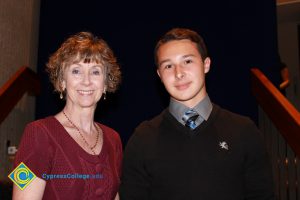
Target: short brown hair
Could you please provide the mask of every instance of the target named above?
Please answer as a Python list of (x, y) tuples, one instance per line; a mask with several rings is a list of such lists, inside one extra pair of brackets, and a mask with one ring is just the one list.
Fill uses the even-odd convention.
[(63, 79), (63, 75), (65, 68), (75, 63), (84, 62), (93, 62), (100, 63), (104, 66), (105, 74), (105, 82), (108, 92), (115, 92), (119, 85), (121, 80), (121, 75), (120, 68), (117, 62), (117, 60), (112, 51), (106, 42), (102, 39), (95, 36), (89, 32), (80, 32), (66, 39), (58, 50), (54, 54), (50, 56), (48, 63), (46, 65), (46, 69), (49, 73), (50, 79), (53, 85), (54, 85), (55, 91), (62, 92), (61, 82)]
[(203, 60), (207, 57), (208, 57), (207, 49), (203, 39), (198, 33), (192, 30), (185, 28), (173, 28), (161, 37), (159, 41), (157, 43), (154, 51), (154, 55), (155, 63), (158, 67), (158, 63), (157, 52), (160, 46), (168, 42), (176, 40), (180, 40), (187, 39), (197, 44), (197, 48)]

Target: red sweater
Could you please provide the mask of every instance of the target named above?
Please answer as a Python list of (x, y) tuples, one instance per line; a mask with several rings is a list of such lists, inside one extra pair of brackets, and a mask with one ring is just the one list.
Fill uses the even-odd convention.
[[(53, 200), (78, 199), (96, 199), (109, 200), (114, 199), (119, 187), (120, 181), (120, 172), (122, 156), (122, 146), (120, 138), (117, 132), (110, 128), (102, 124), (98, 124), (103, 131), (103, 146), (100, 155), (92, 155), (83, 150), (67, 132), (57, 119), (52, 116), (44, 119), (38, 120), (28, 124), (24, 131), (15, 161), (15, 167), (22, 161), (38, 177), (47, 181), (46, 187), (44, 193), (43, 199)], [(57, 175), (58, 177), (50, 179), (50, 175)]]

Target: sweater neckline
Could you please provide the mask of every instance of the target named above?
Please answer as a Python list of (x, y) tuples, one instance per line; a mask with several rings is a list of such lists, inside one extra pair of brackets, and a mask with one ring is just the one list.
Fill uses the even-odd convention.
[(218, 105), (214, 104), (213, 103), (213, 108), (211, 113), (208, 119), (203, 121), (201, 124), (194, 129), (192, 130), (189, 128), (184, 126), (179, 122), (176, 119), (168, 110), (169, 109), (165, 109), (164, 113), (164, 118), (170, 123), (172, 123), (177, 130), (190, 137), (193, 137), (199, 134), (196, 133), (202, 132), (207, 126), (213, 122), (216, 117), (218, 112), (219, 112), (220, 108)]
[(106, 132), (105, 127), (101, 124), (97, 122), (96, 122), (98, 126), (102, 129), (103, 135), (103, 141), (101, 151), (96, 155), (91, 154), (85, 151), (70, 135), (64, 127), (54, 116), (50, 116), (50, 117), (55, 123), (60, 130), (61, 130), (62, 134), (61, 136), (65, 138), (68, 141), (70, 141), (71, 146), (77, 150), (77, 151), (81, 156), (82, 157), (92, 162), (94, 161), (95, 162), (99, 160), (99, 158), (103, 157), (106, 144)]

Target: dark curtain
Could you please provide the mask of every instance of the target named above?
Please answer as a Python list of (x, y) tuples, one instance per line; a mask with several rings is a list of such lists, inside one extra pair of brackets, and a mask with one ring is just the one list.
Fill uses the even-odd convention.
[(184, 27), (194, 29), (204, 37), (212, 60), (211, 70), (207, 76), (207, 90), (212, 101), (234, 112), (251, 117), (257, 123), (257, 104), (250, 90), (250, 68), (258, 66), (277, 86), (279, 79), (278, 58), (277, 48), (276, 9), (275, 0), (255, 0), (247, 2), (235, 0), (231, 1), (185, 1), (177, 4), (173, 1), (156, 3), (156, 1), (135, 3), (111, 1), (84, 1), (80, 4), (72, 1), (64, 1), (52, 0), (50, 1), (42, 1), (41, 6), (40, 30), (38, 64), (38, 71), (42, 81), (42, 94), (37, 98), (36, 107), (36, 119), (56, 114), (63, 108), (64, 102), (59, 99), (59, 95), (54, 93), (45, 70), (45, 64), (50, 56), (67, 37), (80, 31), (90, 31), (106, 40), (114, 51), (122, 68), (123, 80), (121, 87), (116, 94), (109, 94), (105, 102), (101, 101), (98, 105), (95, 119), (107, 125), (118, 131), (125, 145), (136, 126), (144, 120), (149, 119), (161, 112), (168, 104), (168, 96), (156, 74), (153, 57), (153, 50), (155, 43), (163, 33), (174, 27)]

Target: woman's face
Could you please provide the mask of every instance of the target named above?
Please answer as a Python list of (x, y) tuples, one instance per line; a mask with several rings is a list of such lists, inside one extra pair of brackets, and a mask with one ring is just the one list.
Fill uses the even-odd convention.
[(71, 106), (82, 108), (96, 107), (97, 102), (99, 101), (103, 93), (106, 89), (105, 82), (105, 75), (104, 66), (93, 62), (92, 63), (88, 63), (78, 62), (80, 63), (73, 64), (65, 69), (62, 84), (62, 88), (66, 90), (66, 100), (67, 104), (71, 104)]

